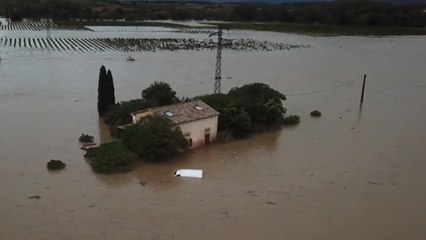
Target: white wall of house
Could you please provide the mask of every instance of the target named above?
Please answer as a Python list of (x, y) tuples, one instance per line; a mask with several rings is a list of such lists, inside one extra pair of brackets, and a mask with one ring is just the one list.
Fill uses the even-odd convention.
[(216, 140), (218, 128), (218, 116), (213, 117), (197, 120), (190, 122), (184, 123), (177, 125), (181, 128), (182, 132), (187, 139), (192, 139), (192, 144), (191, 148), (199, 147), (205, 144), (205, 137), (207, 133), (210, 135), (210, 143)]

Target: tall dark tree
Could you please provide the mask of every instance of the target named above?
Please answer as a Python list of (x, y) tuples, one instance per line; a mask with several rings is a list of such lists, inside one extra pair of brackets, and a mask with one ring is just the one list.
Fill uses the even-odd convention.
[(112, 75), (110, 70), (108, 70), (108, 74), (105, 67), (106, 66), (101, 66), (100, 71), (98, 85), (98, 100), (97, 107), (99, 116), (103, 116), (106, 111), (106, 110), (110, 105), (114, 105), (115, 103), (114, 87)]
[(107, 85), (108, 92), (106, 96), (106, 98), (107, 106), (116, 104), (115, 103), (115, 90), (113, 81), (113, 77), (111, 72), (109, 69), (107, 72), (107, 78), (106, 76), (107, 82), (106, 81)]
[(103, 115), (105, 111), (105, 104), (106, 82), (106, 70), (105, 66), (101, 66), (99, 75), (98, 86), (98, 98), (97, 107), (99, 116), (103, 116)]

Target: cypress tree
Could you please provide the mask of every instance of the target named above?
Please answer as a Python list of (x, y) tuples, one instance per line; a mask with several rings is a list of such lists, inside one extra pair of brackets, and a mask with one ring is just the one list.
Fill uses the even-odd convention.
[(115, 90), (114, 87), (112, 74), (110, 70), (109, 69), (107, 73), (105, 66), (101, 66), (99, 77), (98, 88), (98, 102), (97, 106), (98, 110), (98, 114), (102, 117), (107, 109), (108, 106), (116, 104), (115, 103), (115, 93), (114, 95)]
[(107, 74), (105, 66), (102, 65), (100, 69), (98, 85), (98, 98), (97, 107), (99, 116), (103, 116), (104, 112), (105, 112), (106, 104), (105, 98), (107, 86), (106, 82)]
[(107, 83), (106, 106), (113, 105), (115, 104), (115, 92), (113, 80), (112, 74), (110, 70), (108, 70), (106, 78), (107, 79)]

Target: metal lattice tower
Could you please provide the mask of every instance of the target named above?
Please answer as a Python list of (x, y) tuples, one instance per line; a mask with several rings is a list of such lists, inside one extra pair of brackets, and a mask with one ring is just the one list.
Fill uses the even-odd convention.
[(211, 33), (209, 36), (218, 35), (217, 50), (216, 67), (215, 72), (214, 89), (214, 93), (221, 93), (221, 75), (222, 55), (222, 28), (223, 27), (219, 26), (218, 32)]
[(46, 28), (47, 32), (46, 31), (47, 37), (47, 39), (50, 39), (51, 37), (51, 32), (50, 19), (47, 20)]
[(47, 19), (46, 22), (46, 35), (47, 39), (50, 39), (50, 31), (51, 25), (50, 25), (52, 20), (51, 19)]

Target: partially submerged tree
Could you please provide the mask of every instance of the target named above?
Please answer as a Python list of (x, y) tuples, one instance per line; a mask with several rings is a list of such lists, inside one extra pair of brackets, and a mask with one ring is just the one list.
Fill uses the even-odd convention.
[(283, 115), (286, 111), (281, 102), (287, 99), (283, 94), (278, 91), (273, 89), (268, 85), (261, 83), (251, 83), (238, 88), (233, 88), (228, 94), (235, 102), (249, 114), (253, 124), (256, 124), (265, 126), (278, 123), (282, 121), (284, 117)]
[(221, 114), (219, 120), (219, 127), (229, 133), (234, 137), (240, 139), (249, 137), (252, 132), (252, 123), (250, 117), (247, 112), (243, 110), (243, 109), (233, 105), (231, 105), (221, 110)]
[(47, 164), (47, 168), (50, 170), (60, 170), (65, 168), (66, 166), (67, 165), (60, 160), (52, 160), (54, 159), (50, 160)]
[(133, 169), (137, 161), (137, 157), (132, 153), (122, 144), (118, 141), (114, 142), (102, 144), (98, 147), (89, 149), (85, 155), (88, 159), (91, 166), (94, 171), (100, 173), (105, 173), (124, 172), (129, 171)]
[(217, 93), (215, 94), (211, 94), (199, 96), (198, 96), (193, 99), (199, 99), (203, 101), (209, 105), (210, 106), (217, 110), (220, 109), (227, 107), (230, 103), (232, 99), (226, 94), (221, 93)]
[(321, 117), (322, 114), (321, 113), (319, 110), (315, 110), (311, 112), (310, 115), (314, 117)]
[(219, 131), (226, 131), (236, 138), (244, 138), (249, 136), (253, 131), (279, 125), (283, 123), (284, 117), (286, 110), (283, 106), (282, 101), (286, 100), (285, 95), (265, 84), (261, 83), (253, 83), (231, 89), (227, 94), (213, 94), (196, 97), (196, 99), (201, 99), (220, 112), (219, 119)]
[(79, 141), (82, 143), (94, 143), (94, 137), (90, 135), (86, 134), (82, 134), (79, 138)]
[(142, 94), (142, 99), (147, 100), (156, 100), (159, 106), (167, 105), (178, 102), (179, 100), (176, 95), (176, 93), (170, 86), (170, 85), (164, 82), (155, 82), (152, 84), (147, 88), (142, 91), (141, 96)]
[(300, 117), (296, 115), (291, 115), (289, 116), (284, 118), (283, 123), (285, 125), (295, 125), (300, 123)]
[(106, 111), (108, 107), (115, 104), (115, 97), (114, 90), (115, 92), (112, 75), (110, 70), (108, 70), (108, 74), (105, 67), (106, 66), (101, 66), (99, 75), (98, 86), (98, 100), (97, 107), (99, 116), (103, 116)]
[(170, 120), (160, 116), (149, 116), (141, 119), (139, 123), (126, 128), (121, 135), (122, 141), (125, 146), (133, 152), (148, 160), (157, 160), (168, 157), (175, 156), (179, 151), (187, 148), (188, 144), (179, 127), (176, 127)]
[(242, 100), (240, 101), (243, 102), (257, 102), (260, 100), (277, 99), (286, 100), (286, 99), (285, 95), (280, 92), (276, 90), (271, 88), (269, 85), (262, 83), (250, 83), (252, 84), (247, 84), (240, 87), (235, 87), (230, 90), (228, 94), (232, 97), (237, 97)]

